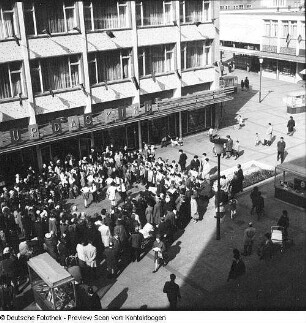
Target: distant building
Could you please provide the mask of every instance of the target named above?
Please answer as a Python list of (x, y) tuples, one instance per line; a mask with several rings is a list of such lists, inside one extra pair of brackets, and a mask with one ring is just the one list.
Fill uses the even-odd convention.
[[(300, 5), (300, 1), (271, 1), (253, 1), (254, 5), (261, 4), (272, 5), (294, 3), (297, 5), (289, 10), (287, 6), (282, 9), (276, 8), (256, 6), (256, 8), (248, 10), (226, 10), (220, 11), (220, 40), (221, 44), (220, 48), (223, 62), (235, 61), (235, 68), (247, 70), (247, 65), (251, 71), (257, 72), (260, 68), (259, 57), (263, 57), (263, 76), (295, 83), (305, 78), (305, 7)], [(230, 1), (220, 1), (226, 3)]]
[(284, 9), (284, 8), (288, 9), (293, 9), (305, 6), (305, 1), (303, 0), (221, 0), (220, 3), (220, 10), (232, 10), (253, 9), (264, 8), (266, 9), (271, 8), (269, 9), (275, 8)]

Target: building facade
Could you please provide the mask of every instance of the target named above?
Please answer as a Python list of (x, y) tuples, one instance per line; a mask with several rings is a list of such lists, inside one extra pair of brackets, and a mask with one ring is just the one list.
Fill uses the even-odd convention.
[(249, 68), (252, 71), (259, 71), (260, 67), (259, 61), (259, 57), (263, 58), (263, 75), (272, 78), (297, 83), (305, 78), (305, 7), (298, 7), (289, 9), (285, 8), (284, 10), (260, 8), (248, 10), (233, 10), (221, 11), (220, 16), (220, 37), (222, 56), (224, 62), (235, 61), (235, 68), (245, 69)]
[(112, 143), (118, 146), (141, 147), (143, 142), (158, 143), (165, 134), (181, 136), (214, 126), (218, 119), (218, 107), (229, 98), (224, 90), (219, 90), (219, 71), (216, 63), (220, 60), (219, 37), (219, 1), (198, 0), (194, 1), (43, 1), (11, 2), (0, 5), (0, 110), (0, 171), (4, 174), (13, 173), (21, 164), (40, 167), (46, 161), (71, 153), (80, 158), (89, 152), (91, 146), (98, 147)]

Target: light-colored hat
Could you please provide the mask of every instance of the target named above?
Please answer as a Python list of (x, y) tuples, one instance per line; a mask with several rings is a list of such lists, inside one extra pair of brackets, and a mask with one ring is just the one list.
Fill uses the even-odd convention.
[(10, 253), (10, 248), (9, 247), (5, 247), (3, 251), (3, 254), (7, 254)]
[(50, 233), (46, 233), (45, 236), (46, 239), (50, 239), (52, 236), (52, 234)]

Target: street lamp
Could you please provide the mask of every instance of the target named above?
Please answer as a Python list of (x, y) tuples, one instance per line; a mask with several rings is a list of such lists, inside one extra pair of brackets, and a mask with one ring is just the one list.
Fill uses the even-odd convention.
[(260, 68), (260, 82), (259, 97), (259, 103), (261, 103), (261, 92), (262, 76), (262, 68), (263, 58), (259, 58)]
[(224, 144), (229, 140), (225, 139), (215, 136), (210, 141), (215, 144), (214, 145), (215, 151), (217, 155), (218, 159), (218, 174), (217, 181), (218, 185), (217, 196), (216, 195), (217, 201), (217, 208), (216, 221), (217, 219), (216, 228), (216, 240), (220, 240), (220, 158), (223, 151)]

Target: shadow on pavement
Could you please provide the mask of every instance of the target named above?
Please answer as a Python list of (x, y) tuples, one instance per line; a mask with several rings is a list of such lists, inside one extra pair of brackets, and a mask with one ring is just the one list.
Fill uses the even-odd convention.
[(107, 309), (111, 310), (120, 309), (127, 299), (128, 297), (128, 288), (124, 288), (110, 303), (107, 307)]

